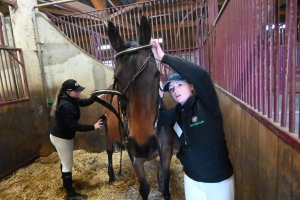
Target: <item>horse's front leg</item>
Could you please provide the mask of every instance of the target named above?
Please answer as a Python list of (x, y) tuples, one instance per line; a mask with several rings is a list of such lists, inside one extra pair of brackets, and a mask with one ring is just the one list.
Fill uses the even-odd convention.
[[(160, 145), (162, 152), (162, 165), (164, 166), (159, 165), (158, 171), (157, 173), (157, 177), (159, 189), (163, 194), (165, 200), (170, 200), (170, 196), (171, 196), (169, 189), (170, 175), (170, 165), (173, 153), (173, 148), (174, 136), (173, 129), (170, 127), (164, 127), (164, 129), (160, 129), (159, 131), (159, 135), (158, 136), (160, 144), (163, 142), (163, 143), (164, 144)], [(162, 138), (162, 134), (164, 134), (163, 136)], [(163, 140), (161, 139), (164, 138)]]
[(144, 160), (139, 158), (133, 158), (133, 162), (132, 163), (136, 174), (140, 185), (139, 191), (141, 196), (143, 200), (147, 200), (150, 192), (150, 187), (145, 178), (144, 165), (143, 167)]
[(169, 146), (166, 146), (163, 151), (163, 166), (162, 168), (164, 172), (164, 177), (162, 177), (163, 185), (163, 195), (165, 200), (170, 200), (170, 196), (171, 196), (169, 189), (170, 175), (170, 163), (172, 156), (173, 152), (173, 148)]
[(112, 162), (113, 146), (113, 139), (108, 132), (107, 134), (106, 132), (106, 143), (108, 159), (108, 171), (109, 179), (109, 183), (111, 183), (115, 181), (114, 169), (113, 168)]

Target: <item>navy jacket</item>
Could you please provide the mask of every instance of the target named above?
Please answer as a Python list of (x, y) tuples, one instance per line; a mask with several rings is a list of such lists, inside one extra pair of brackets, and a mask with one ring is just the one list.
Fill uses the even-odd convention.
[(180, 150), (177, 154), (177, 156), (184, 168), (185, 174), (195, 181), (212, 183), (222, 181), (229, 178), (233, 175), (233, 168), (229, 158), (223, 127), (223, 123), (222, 116), (214, 86), (208, 73), (205, 69), (191, 62), (185, 60), (178, 57), (165, 54), (162, 60), (163, 63), (167, 64), (183, 77), (182, 78), (193, 84), (195, 89), (196, 94), (192, 96), (186, 101), (185, 105), (177, 104), (176, 107), (165, 111), (160, 110), (158, 125), (162, 126), (167, 124), (173, 126), (178, 125), (182, 131), (180, 136), (180, 132), (175, 135), (180, 145)]
[(55, 122), (50, 133), (54, 136), (64, 139), (72, 139), (75, 137), (76, 131), (83, 132), (85, 132), (95, 130), (94, 125), (86, 125), (78, 123), (78, 121), (80, 118), (80, 107), (82, 107), (90, 105), (94, 103), (96, 97), (94, 96), (90, 97), (92, 98), (84, 99), (79, 99), (73, 98), (64, 93), (59, 97), (59, 102), (55, 115)]

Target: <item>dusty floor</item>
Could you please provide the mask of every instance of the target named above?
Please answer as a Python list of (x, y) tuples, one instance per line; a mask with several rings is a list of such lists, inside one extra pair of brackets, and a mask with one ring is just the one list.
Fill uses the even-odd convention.
[[(115, 170), (116, 180), (113, 184), (108, 184), (107, 165), (107, 156), (106, 152), (100, 153), (91, 153), (81, 150), (76, 150), (74, 153), (74, 162), (73, 173), (74, 185), (78, 192), (84, 194), (88, 195), (88, 199), (92, 200), (125, 199), (135, 199), (140, 200), (138, 189), (139, 188), (135, 174), (128, 157), (127, 152), (123, 152), (122, 173), (120, 176), (119, 171), (120, 153), (113, 153), (113, 165)], [(11, 176), (0, 181), (0, 200), (29, 200), (54, 199), (56, 200), (65, 199), (65, 191), (62, 185), (60, 166), (60, 162), (57, 153), (53, 152), (50, 156), (37, 159), (34, 163), (27, 167), (18, 170)], [(174, 154), (171, 162), (170, 173), (171, 173), (170, 190), (172, 200), (184, 200), (183, 177), (183, 171), (180, 163)], [(149, 199), (154, 200), (159, 200), (163, 199), (158, 189), (156, 178), (156, 174), (158, 159), (145, 163), (146, 178), (151, 188)]]

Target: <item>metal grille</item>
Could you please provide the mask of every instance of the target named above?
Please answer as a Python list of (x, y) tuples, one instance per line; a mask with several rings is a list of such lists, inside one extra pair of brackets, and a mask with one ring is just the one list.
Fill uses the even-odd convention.
[(5, 47), (1, 47), (0, 50), (0, 105), (4, 105), (13, 103), (21, 101), (27, 100), (29, 99), (28, 88), (23, 58), (22, 51), (21, 49)]
[[(51, 19), (52, 22), (69, 38), (78, 46), (98, 60), (109, 67), (114, 68), (114, 52), (110, 47), (106, 27), (108, 20), (112, 21), (117, 27), (125, 40), (137, 40), (138, 33), (138, 27), (139, 21), (142, 15), (146, 16), (152, 24), (152, 37), (160, 40), (163, 50), (168, 53), (173, 55), (177, 55), (191, 61), (199, 64), (200, 60), (199, 54), (200, 28), (200, 17), (205, 16), (201, 13), (204, 12), (203, 5), (200, 1), (184, 0), (165, 0), (163, 1), (152, 1), (139, 3), (86, 13), (80, 13), (70, 16), (65, 16)], [(163, 81), (174, 71), (167, 66), (159, 64), (161, 75)]]
[[(215, 24), (214, 29), (214, 71), (214, 79), (217, 84), (261, 113), (272, 119), (283, 127), (288, 127), (290, 133), (299, 132), (299, 99), (300, 85), (299, 80), (300, 76), (299, 72), (300, 68), (299, 57), (299, 44), (297, 44), (299, 30), (297, 14), (297, 0), (290, 0), (280, 4), (279, 1), (273, 0), (247, 1), (249, 0), (229, 0), (224, 6), (221, 14)], [(286, 13), (283, 17), (279, 17), (281, 13)]]

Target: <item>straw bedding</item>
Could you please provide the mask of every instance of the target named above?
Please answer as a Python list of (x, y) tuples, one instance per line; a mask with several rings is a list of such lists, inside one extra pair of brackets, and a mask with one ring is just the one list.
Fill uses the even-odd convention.
[[(90, 200), (127, 199), (133, 199), (140, 200), (139, 187), (135, 173), (127, 153), (123, 151), (122, 172), (119, 176), (120, 157), (120, 153), (113, 153), (113, 163), (116, 179), (115, 183), (108, 184), (107, 163), (107, 156), (106, 152), (98, 153), (90, 153), (83, 150), (74, 150), (73, 185), (79, 193), (86, 194)], [(55, 152), (47, 157), (42, 157), (38, 159), (28, 167), (20, 169), (11, 176), (0, 181), (0, 199), (4, 200), (21, 199), (27, 200), (54, 199), (56, 200), (65, 199), (65, 191), (62, 186), (62, 182), (60, 168), (60, 162), (57, 153)], [(171, 161), (170, 174), (171, 174), (170, 187), (171, 199), (176, 200), (180, 200), (184, 199), (183, 174), (183, 168), (174, 154)], [(163, 199), (162, 193), (158, 191), (156, 176), (158, 162), (158, 158), (144, 164), (147, 182), (149, 183), (151, 189), (149, 199), (156, 200)]]

